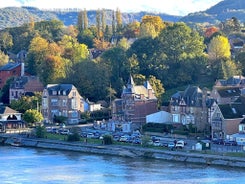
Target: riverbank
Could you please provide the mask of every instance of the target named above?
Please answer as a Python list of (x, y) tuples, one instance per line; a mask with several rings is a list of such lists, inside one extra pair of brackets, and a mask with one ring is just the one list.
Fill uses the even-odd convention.
[[(101, 154), (115, 156), (119, 156), (133, 158), (145, 158), (158, 159), (170, 161), (177, 161), (189, 163), (203, 164), (210, 165), (219, 166), (236, 167), (245, 168), (245, 158), (241, 157), (235, 157), (216, 155), (196, 153), (189, 152), (175, 151), (171, 151), (159, 149), (147, 148), (135, 146), (130, 146), (108, 145), (90, 144), (79, 142), (70, 142), (44, 139), (28, 138), (22, 137), (20, 146), (30, 147), (62, 150), (82, 152), (84, 153)], [(4, 140), (4, 144), (10, 144), (12, 137), (0, 136), (0, 139)]]

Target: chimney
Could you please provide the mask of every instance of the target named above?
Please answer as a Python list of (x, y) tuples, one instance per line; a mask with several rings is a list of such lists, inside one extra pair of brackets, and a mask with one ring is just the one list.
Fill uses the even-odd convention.
[(24, 62), (21, 62), (21, 76), (24, 76), (25, 71), (24, 69), (25, 65), (24, 67)]

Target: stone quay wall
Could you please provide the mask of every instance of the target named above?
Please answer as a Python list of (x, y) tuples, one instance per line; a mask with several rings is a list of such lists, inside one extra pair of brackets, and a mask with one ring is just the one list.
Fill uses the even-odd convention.
[[(202, 164), (214, 166), (219, 166), (236, 167), (245, 168), (245, 158), (241, 157), (234, 157), (218, 155), (205, 154), (189, 152), (175, 151), (163, 150), (150, 148), (146, 148), (138, 146), (130, 146), (108, 145), (100, 145), (90, 144), (79, 142), (71, 142), (52, 140), (47, 139), (25, 138), (21, 138), (21, 146), (27, 147), (31, 147), (49, 149), (73, 151), (92, 154), (99, 154), (115, 156), (119, 156), (133, 158), (142, 158), (157, 159), (169, 161), (175, 161), (189, 163)], [(5, 138), (5, 142), (8, 143), (10, 138)]]

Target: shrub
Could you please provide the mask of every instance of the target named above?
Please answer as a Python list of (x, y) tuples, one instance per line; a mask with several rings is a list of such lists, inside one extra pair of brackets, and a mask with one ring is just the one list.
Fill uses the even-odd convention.
[(107, 145), (114, 143), (113, 142), (112, 136), (108, 135), (104, 135), (103, 138), (104, 144)]
[(71, 142), (76, 141), (80, 141), (80, 137), (78, 133), (76, 131), (75, 133), (69, 134), (67, 140), (67, 141)]

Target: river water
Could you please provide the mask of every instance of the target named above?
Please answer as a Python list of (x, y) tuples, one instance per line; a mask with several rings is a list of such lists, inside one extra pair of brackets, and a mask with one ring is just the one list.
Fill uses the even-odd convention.
[(168, 162), (159, 160), (145, 159), (136, 159), (98, 155), (90, 155), (77, 152), (60, 151), (6, 146), (0, 146), (0, 183), (3, 184), (83, 184), (104, 184), (113, 183), (120, 184), (124, 183), (129, 184), (190, 184), (230, 184), (245, 183), (245, 169), (240, 169), (216, 167), (212, 167), (204, 165), (200, 165)]

